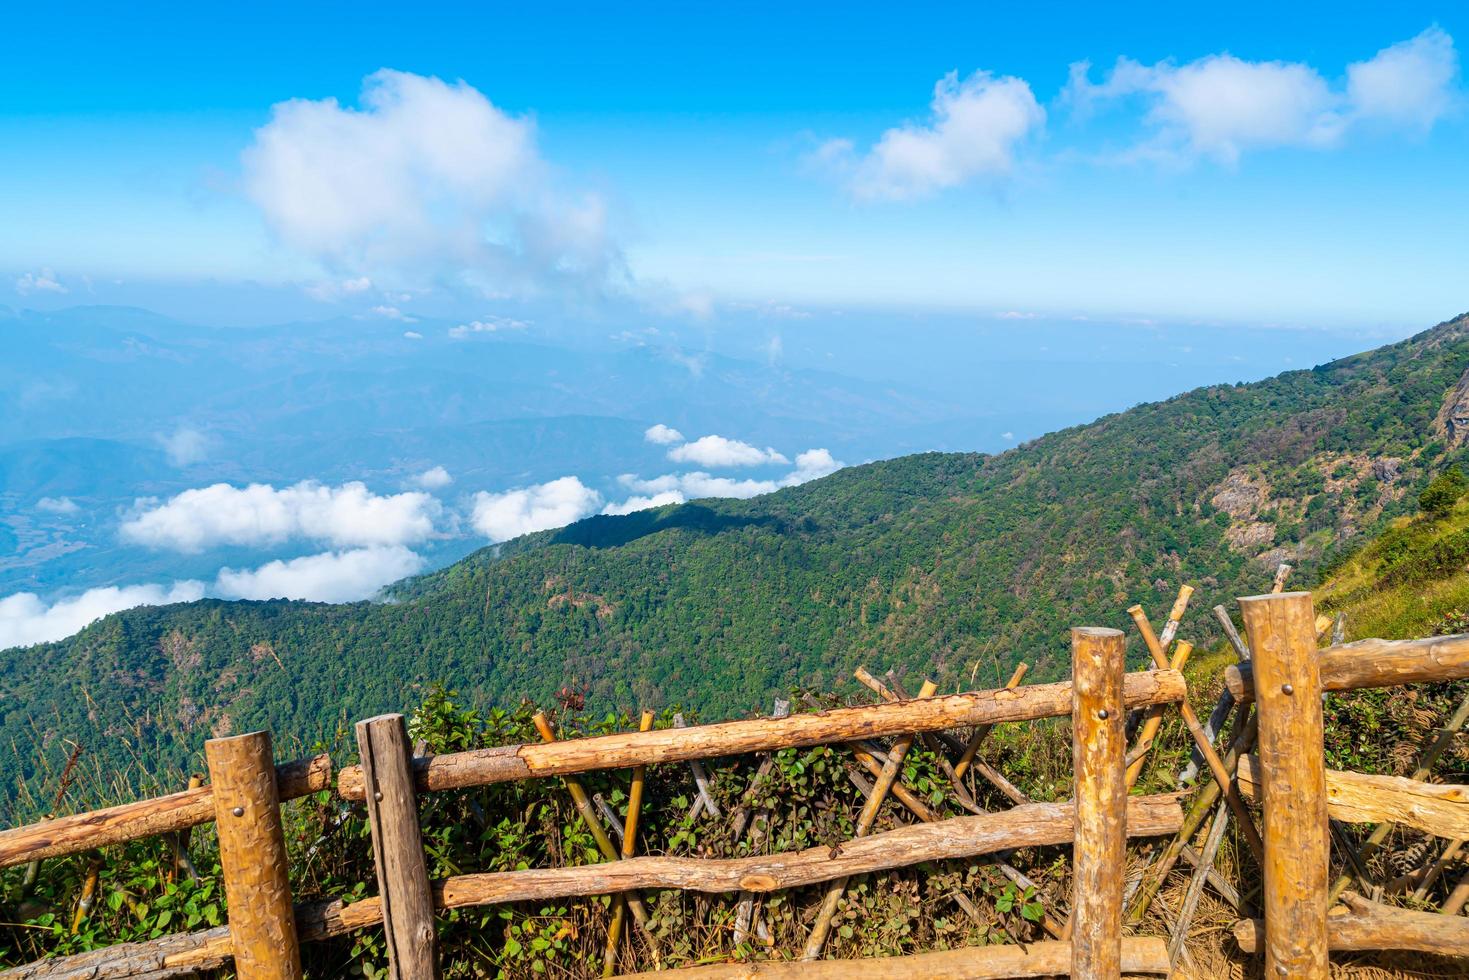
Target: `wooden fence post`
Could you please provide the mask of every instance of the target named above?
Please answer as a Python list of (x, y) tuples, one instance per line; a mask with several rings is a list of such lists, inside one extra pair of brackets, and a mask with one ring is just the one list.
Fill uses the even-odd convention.
[(1090, 978), (1121, 977), (1122, 896), (1125, 866), (1126, 808), (1124, 710), (1121, 682), (1125, 671), (1125, 639), (1119, 630), (1083, 626), (1072, 630), (1073, 664), (1073, 755), (1075, 790), (1074, 890), (1071, 919), (1072, 975)]
[(433, 980), (439, 976), (432, 900), (419, 823), (415, 789), (410, 766), (411, 750), (402, 714), (386, 714), (357, 722), (355, 729), (364, 775), (367, 807), (391, 977), (395, 980)]
[(1260, 793), (1264, 814), (1264, 903), (1266, 975), (1325, 979), (1328, 975), (1327, 900), (1329, 861), (1329, 831), (1325, 781), (1323, 719), (1314, 612), (1311, 594), (1302, 592), (1240, 598), (1252, 657), (1259, 728)]
[(229, 932), (237, 976), (242, 980), (300, 980), (302, 973), (279, 805), (279, 794), (269, 732), (265, 731), (206, 741), (205, 750), (212, 787), (221, 863), (228, 908)]

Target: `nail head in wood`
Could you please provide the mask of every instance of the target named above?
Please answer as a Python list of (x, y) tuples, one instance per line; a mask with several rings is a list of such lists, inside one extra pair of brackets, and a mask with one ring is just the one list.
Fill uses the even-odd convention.
[(238, 806), (233, 808), (232, 812), (235, 817), (243, 817), (245, 812), (244, 808)]

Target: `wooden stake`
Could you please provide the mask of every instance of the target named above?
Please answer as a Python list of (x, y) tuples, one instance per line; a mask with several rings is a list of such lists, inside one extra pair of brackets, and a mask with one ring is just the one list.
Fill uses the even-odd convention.
[[(894, 741), (888, 759), (876, 781), (871, 795), (859, 816), (854, 834), (858, 838), (867, 836), (891, 787), (898, 778), (902, 762), (914, 739), (914, 735), (902, 735)], [(808, 961), (815, 960), (820, 956), (831, 927), (831, 922), (849, 879), (845, 876), (836, 880), (828, 887), (823, 904), (806, 943), (802, 958)], [(938, 688), (932, 681), (925, 681), (919, 694), (918, 699), (930, 698)]]
[(90, 914), (95, 903), (101, 865), (100, 859), (94, 857), (88, 864), (87, 872), (80, 897), (72, 920), (70, 932), (75, 936), (80, 930), (82, 925)]
[(300, 980), (302, 973), (293, 910), (270, 734), (262, 731), (233, 737), (208, 740), (204, 745), (211, 783), (235, 968), (239, 980)]
[[(954, 766), (955, 775), (961, 779), (970, 767), (979, 749), (993, 730), (994, 725), (987, 724), (976, 727), (960, 759)], [(1010, 690), (1019, 686), (1028, 671), (1028, 663), (1022, 662), (1017, 665), (1004, 689)]]
[[(1263, 847), (1259, 833), (1255, 827), (1253, 819), (1233, 784), (1232, 774), (1226, 767), (1203, 730), (1186, 696), (1179, 703), (1180, 714), (1195, 743), (1221, 788), (1224, 798), (1232, 810), (1240, 830), (1257, 861), (1263, 862)], [(1160, 642), (1154, 633), (1145, 613), (1139, 605), (1127, 610), (1135, 621), (1158, 670), (1165, 670), (1168, 666)]]
[(1210, 870), (1212, 869), (1228, 823), (1230, 809), (1221, 805), (1217, 810), (1198, 863), (1191, 878), (1169, 949), (1170, 960), (1176, 962), (1187, 940), (1189, 929)]
[[(1129, 762), (1126, 769), (1126, 789), (1131, 790), (1140, 776), (1146, 762), (1146, 758), (1153, 744), (1161, 725), (1165, 708), (1159, 704), (1147, 709), (1134, 751), (1128, 755), (1134, 760)], [(1193, 649), (1192, 643), (1181, 641), (1177, 644), (1170, 668), (1181, 671)]]
[(367, 792), (366, 800), (389, 963), (389, 973), (393, 980), (435, 980), (439, 975), (433, 908), (419, 822), (417, 802), (410, 767), (411, 752), (403, 714), (386, 714), (357, 722), (355, 729)]
[(1329, 846), (1321, 686), (1311, 594), (1302, 592), (1240, 598), (1257, 684), (1261, 786), (1265, 837), (1264, 896), (1266, 975), (1325, 979), (1328, 975), (1327, 894), (1329, 862)]
[(1104, 978), (1121, 976), (1122, 879), (1125, 862), (1126, 827), (1125, 822), (1124, 721), (1121, 683), (1125, 668), (1125, 639), (1119, 630), (1080, 626), (1072, 630), (1073, 670), (1073, 761), (1075, 777), (1075, 841), (1073, 849), (1074, 890), (1070, 923), (1073, 972), (1086, 978)]
[[(632, 858), (636, 852), (637, 833), (645, 781), (646, 767), (637, 765), (633, 770), (623, 831), (620, 854), (623, 861)], [(614, 912), (609, 928), (604, 956), (603, 977), (611, 977), (616, 971), (616, 961), (617, 947), (620, 941), (626, 905), (623, 896), (619, 895), (614, 902)], [(653, 728), (654, 712), (643, 710), (638, 731), (647, 732)]]

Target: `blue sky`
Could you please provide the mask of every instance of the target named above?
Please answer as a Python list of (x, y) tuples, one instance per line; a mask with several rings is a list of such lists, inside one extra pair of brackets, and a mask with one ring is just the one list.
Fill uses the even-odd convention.
[[(122, 280), (165, 311), (172, 297), (256, 281), (328, 316), (357, 305), (481, 309), (527, 296), (615, 296), (654, 310), (714, 318), (758, 304), (1188, 318), (1255, 324), (1419, 328), (1468, 308), (1469, 121), (1458, 51), (1469, 37), (1469, 11), (1461, 5), (1232, 5), (1211, 10), (1136, 5), (1121, 13), (1094, 5), (650, 5), (383, 6), (359, 4), (216, 9), (179, 5), (137, 10), (78, 4), (11, 10), (0, 51), (0, 303), (43, 306), (112, 298)], [(482, 98), (493, 106), (473, 118), (489, 128), (460, 156), (452, 113)], [(335, 203), (333, 169), (353, 165), (401, 179), (357, 183)], [(328, 118), (282, 120), (278, 103), (338, 101)], [(401, 109), (396, 122), (364, 103), (364, 79), (383, 69), (376, 87)], [(948, 130), (934, 88), (951, 71)], [(367, 128), (342, 142), (335, 125), (367, 115)], [(308, 164), (329, 193), (311, 193), (294, 161)], [(507, 163), (500, 137), (528, 141)], [(1374, 75), (1384, 48), (1404, 56)], [(367, 204), (367, 219), (334, 212)], [(1083, 85), (1071, 69), (1090, 61)]]

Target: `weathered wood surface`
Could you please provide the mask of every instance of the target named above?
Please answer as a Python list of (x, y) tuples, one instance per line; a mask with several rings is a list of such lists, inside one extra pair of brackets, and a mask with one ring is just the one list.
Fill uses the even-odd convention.
[[(962, 779), (972, 764), (978, 752), (993, 730), (994, 724), (977, 725), (959, 760), (953, 766), (955, 776)], [(1015, 668), (1005, 686), (1006, 690), (1013, 690), (1021, 684), (1029, 668), (1027, 663), (1021, 662)]]
[[(1346, 908), (1333, 910), (1327, 917), (1327, 943), (1331, 951), (1405, 950), (1453, 956), (1469, 956), (1469, 919), (1460, 916), (1407, 910), (1374, 903), (1352, 892), (1341, 895)], [(1259, 948), (1263, 924), (1260, 920), (1247, 919), (1235, 923), (1232, 931), (1241, 949), (1250, 954)]]
[(1072, 913), (1069, 925), (1073, 969), (1084, 977), (1119, 977), (1121, 973), (1122, 900), (1126, 834), (1125, 721), (1121, 687), (1125, 668), (1125, 639), (1120, 630), (1082, 626), (1072, 630), (1074, 818), (1075, 824), (1072, 869)]
[(1321, 685), (1312, 599), (1310, 593), (1284, 593), (1240, 599), (1257, 685), (1259, 767), (1265, 850), (1264, 870), (1265, 974), (1323, 980), (1329, 975), (1326, 921), (1329, 862), (1329, 829), (1323, 745)]
[[(1073, 805), (1066, 803), (1041, 803), (981, 816), (964, 816), (896, 829), (843, 844), (834, 855), (831, 846), (735, 859), (643, 857), (585, 866), (465, 875), (434, 882), (432, 890), (436, 910), (526, 901), (537, 901), (653, 889), (684, 889), (709, 893), (768, 892), (817, 884), (842, 876), (882, 871), (922, 862), (973, 857), (1018, 848), (1066, 844), (1073, 839)], [(73, 957), (40, 961), (0, 973), (4, 980), (47, 980), (128, 976), (115, 970), (112, 963), (156, 963), (174, 970), (169, 976), (181, 976), (190, 970), (211, 968), (227, 961), (231, 951), (228, 931), (216, 929), (103, 949)], [(318, 941), (382, 922), (381, 899), (373, 897), (348, 905), (338, 902), (304, 904), (296, 908), (297, 933), (302, 942)], [(1181, 826), (1183, 815), (1175, 794), (1129, 798), (1126, 823), (1130, 836), (1172, 835)]]
[[(1325, 690), (1332, 691), (1386, 687), (1469, 678), (1469, 633), (1422, 639), (1392, 641), (1377, 639), (1366, 639), (1330, 647), (1317, 654), (1322, 685)], [(1224, 682), (1238, 702), (1254, 699), (1255, 671), (1250, 662), (1227, 667)]]
[[(419, 791), (438, 791), (521, 779), (563, 775), (838, 742), (1065, 715), (1070, 711), (1071, 683), (1065, 682), (843, 708), (776, 719), (762, 718), (643, 733), (621, 733), (561, 742), (504, 746), (414, 759), (415, 777)], [(1183, 700), (1187, 685), (1179, 671), (1155, 670), (1128, 674), (1123, 683), (1127, 708)], [(363, 792), (361, 766), (346, 766), (339, 775), (339, 792), (345, 799), (360, 800)]]
[(279, 798), (269, 732), (254, 733), (205, 741), (205, 752), (211, 779), (222, 874), (228, 908), (230, 941), (239, 980), (300, 980), (302, 972), (289, 880), (289, 869), (280, 816)]
[[(1143, 770), (1149, 753), (1160, 729), (1166, 709), (1165, 705), (1154, 705), (1147, 709), (1142, 726), (1137, 737), (1135, 749), (1129, 755), (1131, 759), (1126, 765), (1126, 786), (1129, 791), (1135, 785)], [(1178, 641), (1169, 669), (1182, 670), (1192, 652), (1192, 644), (1187, 641)]]
[(403, 715), (387, 714), (357, 722), (355, 730), (367, 788), (366, 801), (389, 964), (389, 973), (393, 980), (432, 980), (439, 976), (433, 906), (420, 829), (416, 796), (409, 766), (411, 751)]
[[(212, 787), (205, 785), (180, 792), (100, 810), (61, 817), (0, 832), (0, 868), (91, 850), (144, 837), (176, 832), (213, 820), (215, 813)], [(332, 787), (331, 757), (324, 755), (283, 764), (275, 768), (280, 800), (289, 800)]]
[[(1425, 783), (1403, 777), (1370, 775), (1346, 771), (1324, 770), (1328, 813), (1331, 818), (1350, 823), (1394, 822), (1446, 839), (1469, 838), (1469, 786)], [(1259, 796), (1262, 764), (1257, 757), (1247, 756), (1239, 762), (1238, 781), (1242, 792), (1253, 798)]]
[[(687, 978), (691, 980), (868, 980), (986, 980), (1073, 975), (1073, 957), (1068, 943), (1051, 941), (1024, 945), (984, 946), (904, 956), (809, 962), (768, 962), (723, 964), (625, 976), (624, 980), (660, 980), (664, 978)], [(1166, 946), (1161, 938), (1141, 937), (1122, 940), (1121, 967), (1126, 974), (1168, 974), (1169, 968)], [(1088, 975), (1077, 969), (1076, 976)]]
[[(646, 767), (638, 766), (633, 769), (626, 813), (621, 836), (620, 856), (624, 860), (632, 858), (635, 854), (646, 773)], [(627, 908), (626, 895), (617, 895), (614, 903), (612, 919), (609, 925), (604, 953), (603, 977), (611, 977), (616, 971), (616, 959)], [(640, 715), (639, 732), (651, 731), (655, 719), (654, 712), (644, 710)]]

